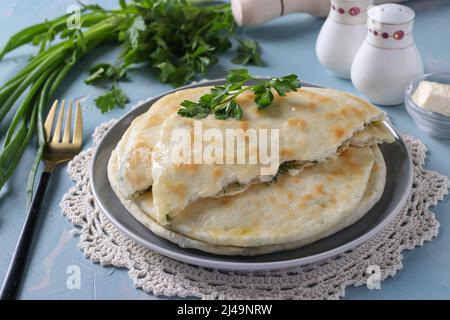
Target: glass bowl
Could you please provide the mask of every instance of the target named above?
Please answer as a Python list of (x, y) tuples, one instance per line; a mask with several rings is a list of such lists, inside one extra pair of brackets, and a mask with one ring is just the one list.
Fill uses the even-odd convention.
[(407, 111), (414, 120), (418, 127), (428, 134), (432, 136), (446, 139), (450, 139), (450, 117), (442, 114), (426, 110), (416, 105), (412, 99), (412, 96), (420, 82), (424, 80), (446, 84), (450, 84), (450, 73), (432, 73), (423, 75), (419, 78), (412, 81), (407, 88), (405, 92), (405, 104)]

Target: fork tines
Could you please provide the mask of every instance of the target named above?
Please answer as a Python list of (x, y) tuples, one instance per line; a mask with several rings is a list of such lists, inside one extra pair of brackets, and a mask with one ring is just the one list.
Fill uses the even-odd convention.
[(68, 101), (68, 106), (67, 115), (65, 123), (63, 136), (61, 140), (62, 126), (65, 110), (65, 100), (62, 100), (57, 120), (56, 125), (53, 132), (53, 136), (51, 135), (54, 119), (58, 105), (58, 100), (55, 100), (48, 114), (44, 125), (46, 140), (48, 143), (55, 144), (71, 144), (75, 146), (81, 146), (82, 142), (82, 120), (81, 109), (79, 100), (75, 101), (76, 106), (75, 121), (72, 142), (71, 137), (72, 109), (73, 101), (71, 100)]

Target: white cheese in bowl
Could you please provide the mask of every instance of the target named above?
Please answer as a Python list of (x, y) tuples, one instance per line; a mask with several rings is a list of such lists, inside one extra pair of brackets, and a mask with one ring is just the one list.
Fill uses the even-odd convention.
[(424, 109), (445, 115), (450, 117), (450, 85), (427, 81), (421, 81), (419, 84), (412, 97), (413, 102), (420, 107)]

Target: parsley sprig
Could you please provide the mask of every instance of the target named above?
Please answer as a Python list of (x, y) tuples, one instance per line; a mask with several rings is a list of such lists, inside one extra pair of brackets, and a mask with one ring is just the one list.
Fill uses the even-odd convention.
[(120, 108), (124, 108), (127, 102), (129, 101), (127, 96), (123, 90), (119, 87), (118, 82), (126, 78), (127, 74), (125, 68), (105, 63), (100, 63), (90, 70), (90, 75), (84, 82), (89, 85), (108, 82), (112, 83), (110, 87), (106, 92), (95, 99), (95, 103), (102, 113), (104, 113), (113, 109), (117, 106)]
[[(247, 69), (232, 69), (226, 79), (225, 85), (218, 85), (212, 88), (210, 92), (200, 97), (199, 101), (195, 102), (188, 100), (182, 101), (180, 109), (176, 112), (182, 116), (200, 119), (208, 116), (211, 112), (214, 113), (216, 119), (224, 120), (230, 118), (241, 120), (243, 115), (243, 111), (236, 99), (239, 95), (247, 91), (253, 91), (255, 97), (254, 100), (259, 109), (264, 109), (271, 105), (274, 99), (273, 89), (281, 96), (285, 96), (287, 92), (294, 91), (301, 87), (298, 77), (294, 74), (282, 77), (272, 77), (266, 81), (259, 81), (254, 77), (250, 75)], [(258, 82), (253, 85), (248, 85), (250, 82)]]

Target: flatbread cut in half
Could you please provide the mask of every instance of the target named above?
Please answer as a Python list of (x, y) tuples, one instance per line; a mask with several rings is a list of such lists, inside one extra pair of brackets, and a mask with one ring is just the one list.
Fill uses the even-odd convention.
[(269, 185), (255, 184), (237, 196), (205, 199), (195, 203), (183, 211), (181, 219), (169, 227), (160, 225), (154, 218), (155, 212), (151, 191), (147, 191), (134, 199), (127, 199), (120, 193), (117, 182), (119, 178), (119, 169), (116, 151), (113, 152), (108, 168), (108, 175), (113, 189), (123, 204), (134, 217), (155, 234), (186, 248), (193, 248), (211, 253), (225, 255), (257, 255), (298, 248), (304, 246), (333, 234), (356, 222), (368, 212), (380, 198), (384, 189), (386, 174), (386, 168), (381, 152), (377, 146), (359, 148), (351, 147), (335, 159), (307, 168), (295, 176), (287, 174), (281, 176), (278, 181)]
[[(245, 132), (250, 129), (279, 130), (279, 164), (291, 161), (307, 164), (323, 161), (338, 154), (343, 147), (350, 145), (362, 146), (393, 140), (392, 134), (381, 122), (385, 115), (378, 109), (364, 100), (350, 94), (330, 89), (304, 88), (281, 97), (276, 95), (273, 105), (264, 110), (259, 110), (254, 102), (254, 95), (250, 92), (238, 96), (238, 101), (244, 111), (244, 118), (240, 121), (229, 119), (225, 121), (215, 119), (213, 115), (201, 120), (183, 117), (175, 113), (184, 99), (196, 101), (211, 88), (206, 87), (177, 92), (161, 99), (145, 114), (134, 121), (117, 147), (120, 172), (119, 188), (126, 198), (130, 198), (152, 187), (158, 223), (168, 223), (167, 216), (176, 220), (179, 213), (190, 204), (203, 198), (228, 196), (244, 191), (252, 184), (270, 181), (277, 172), (276, 166), (271, 174), (261, 175), (263, 164), (239, 164), (236, 158), (231, 164), (214, 164), (206, 165), (195, 163), (182, 164), (174, 163), (172, 156), (180, 147), (180, 143), (173, 143), (173, 133), (180, 129), (188, 131), (191, 137), (195, 136), (195, 124), (201, 122), (203, 133), (210, 129), (219, 130), (224, 138), (228, 129), (235, 129), (244, 133), (240, 138), (246, 139)], [(257, 158), (259, 154), (258, 145), (254, 149), (247, 143), (246, 160), (252, 155)], [(223, 143), (223, 154), (228, 156), (227, 144)]]
[[(275, 96), (274, 104), (264, 110), (258, 110), (251, 92), (237, 97), (245, 115), (241, 121), (233, 119), (219, 120), (212, 115), (200, 120), (180, 116), (176, 112), (184, 100), (196, 101), (212, 88), (202, 87), (178, 91), (159, 100), (145, 113), (134, 120), (114, 150), (108, 164), (108, 175), (113, 190), (130, 213), (154, 233), (183, 247), (194, 248), (213, 253), (231, 255), (254, 255), (300, 247), (328, 236), (352, 224), (366, 214), (380, 198), (384, 188), (386, 172), (384, 161), (377, 144), (395, 141), (394, 137), (384, 123), (384, 114), (374, 106), (358, 97), (331, 89), (303, 88), (284, 97)], [(248, 143), (247, 130), (277, 129), (279, 134), (279, 161), (271, 174), (262, 174), (263, 163), (242, 164), (235, 160), (231, 164), (223, 163), (174, 163), (171, 154), (180, 147), (179, 140), (173, 138), (173, 133), (182, 128), (194, 138), (200, 122), (203, 132), (214, 129), (225, 137), (228, 129), (237, 129), (238, 137), (244, 141), (246, 160), (259, 151), (259, 145)], [(221, 147), (224, 155), (229, 151), (225, 142)]]

